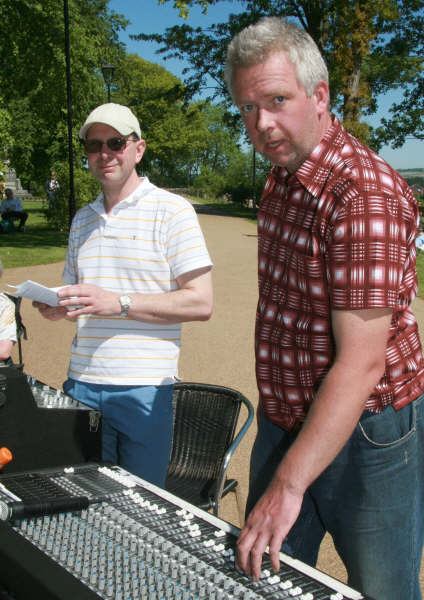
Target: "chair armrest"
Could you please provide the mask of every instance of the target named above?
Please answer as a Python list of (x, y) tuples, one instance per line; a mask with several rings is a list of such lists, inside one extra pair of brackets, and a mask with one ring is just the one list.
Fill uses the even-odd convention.
[(223, 460), (219, 475), (217, 479), (214, 496), (213, 514), (218, 517), (219, 503), (224, 485), (226, 471), (230, 461), (236, 449), (253, 421), (254, 411), (253, 405), (251, 403), (247, 398), (241, 395), (242, 403), (246, 406), (248, 413), (247, 417), (234, 440), (226, 452)]

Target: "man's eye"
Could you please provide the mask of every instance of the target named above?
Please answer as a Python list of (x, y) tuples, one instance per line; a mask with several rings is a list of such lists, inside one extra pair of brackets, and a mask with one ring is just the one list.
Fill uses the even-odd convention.
[(248, 113), (252, 111), (254, 107), (252, 106), (254, 105), (243, 105), (240, 110), (241, 110), (242, 113)]
[(285, 97), (283, 96), (278, 96), (274, 98), (274, 103), (277, 104), (281, 104), (283, 101), (284, 103)]

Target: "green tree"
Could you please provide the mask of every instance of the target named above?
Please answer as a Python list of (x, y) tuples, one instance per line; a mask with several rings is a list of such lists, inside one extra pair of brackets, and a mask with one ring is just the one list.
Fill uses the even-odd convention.
[(139, 168), (141, 172), (146, 173), (156, 184), (173, 187), (190, 185), (192, 176), (191, 159), (202, 150), (207, 132), (200, 105), (195, 103), (188, 105), (185, 101), (184, 87), (181, 81), (162, 67), (148, 62), (136, 55), (130, 54), (121, 59), (115, 81), (119, 91), (116, 95), (117, 100), (130, 107), (139, 119), (147, 147)]
[(1, 108), (4, 104), (0, 96), (0, 138), (1, 142), (0, 147), (0, 161), (7, 159), (8, 151), (12, 150), (13, 144), (13, 138), (10, 133), (12, 123), (12, 119), (9, 111), (5, 108)]
[(238, 129), (234, 130), (234, 125), (226, 119), (224, 107), (206, 102), (203, 109), (207, 130), (207, 134), (202, 152), (197, 157), (197, 164), (194, 169), (198, 174), (194, 181), (194, 187), (206, 194), (218, 197), (227, 197), (233, 201), (242, 204), (249, 200), (258, 198), (270, 165), (256, 155), (256, 166), (254, 174), (253, 155), (251, 146), (247, 147), (243, 142), (244, 133), (239, 123)]
[[(223, 70), (227, 45), (234, 35), (244, 27), (266, 15), (284, 16), (297, 20), (316, 42), (326, 59), (330, 70), (332, 108), (339, 113), (347, 128), (377, 149), (385, 142), (401, 145), (406, 135), (422, 136), (424, 125), (422, 70), (423, 72), (423, 51), (424, 0), (303, 0), (246, 0), (244, 13), (230, 15), (227, 22), (214, 24), (207, 28), (193, 28), (185, 23), (167, 29), (165, 34), (139, 35), (135, 39), (153, 40), (161, 45), (158, 51), (166, 58), (178, 58), (187, 60), (189, 64), (186, 83), (187, 91), (191, 94), (202, 92), (212, 83), (212, 98), (222, 96), (228, 99), (223, 80)], [(384, 129), (370, 130), (360, 119), (377, 112), (377, 97), (397, 88), (404, 90), (404, 98), (400, 106), (392, 106), (393, 118), (388, 122), (383, 122)], [(195, 4), (207, 7), (223, 0), (173, 0), (183, 18)], [(399, 117), (399, 108), (404, 111)], [(158, 0), (162, 3), (170, 0)]]
[[(0, 47), (0, 81), (2, 92), (0, 100), (0, 110), (7, 110), (11, 119), (9, 134), (14, 140), (6, 152), (23, 182), (37, 182), (40, 189), (54, 163), (67, 160), (67, 94), (65, 60), (64, 15), (64, 4), (55, 0), (0, 0), (0, 21), (2, 25), (2, 43)], [(122, 17), (109, 12), (107, 8), (108, 0), (69, 0), (69, 7), (73, 119), (75, 123), (80, 123), (90, 109), (104, 100), (103, 83), (99, 68), (105, 59), (112, 60), (124, 52), (118, 40), (118, 31), (127, 24)]]

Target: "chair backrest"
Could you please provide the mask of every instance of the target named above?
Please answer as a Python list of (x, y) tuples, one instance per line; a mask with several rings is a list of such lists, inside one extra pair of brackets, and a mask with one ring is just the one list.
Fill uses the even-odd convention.
[(223, 474), (229, 462), (228, 452), (234, 442), (235, 433), (241, 406), (245, 404), (248, 410), (248, 417), (236, 438), (238, 444), (253, 419), (253, 408), (249, 401), (239, 392), (226, 387), (207, 384), (182, 382), (175, 384), (173, 400), (174, 404), (174, 435), (171, 458), (168, 469), (168, 475), (192, 478), (203, 478), (211, 480), (218, 480)]
[(22, 318), (20, 312), (22, 297), (16, 297), (5, 292), (2, 293), (6, 296), (14, 303), (15, 307), (15, 316), (17, 336), (18, 352), (19, 360), (19, 364), (14, 366), (18, 368), (23, 369), (23, 360), (21, 339), (22, 337), (27, 341), (27, 333), (25, 325), (23, 323)]

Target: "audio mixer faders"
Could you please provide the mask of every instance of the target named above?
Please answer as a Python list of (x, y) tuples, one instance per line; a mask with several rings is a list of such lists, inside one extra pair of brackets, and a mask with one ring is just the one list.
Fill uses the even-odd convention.
[[(324, 574), (283, 554), (279, 575), (272, 574), (269, 561), (265, 558), (261, 580), (257, 582), (234, 569), (234, 553), (238, 530), (231, 525), (126, 472), (122, 469), (94, 464), (86, 464), (69, 468), (18, 474), (0, 479), (0, 518), (19, 540), (36, 548), (38, 561), (41, 554), (52, 569), (62, 569), (74, 577), (81, 587), (80, 597), (122, 600), (203, 599), (274, 600), (294, 598), (298, 600), (358, 600), (365, 598), (360, 593)], [(61, 600), (68, 597), (59, 589), (56, 597)], [(92, 595), (83, 596), (83, 590)]]

